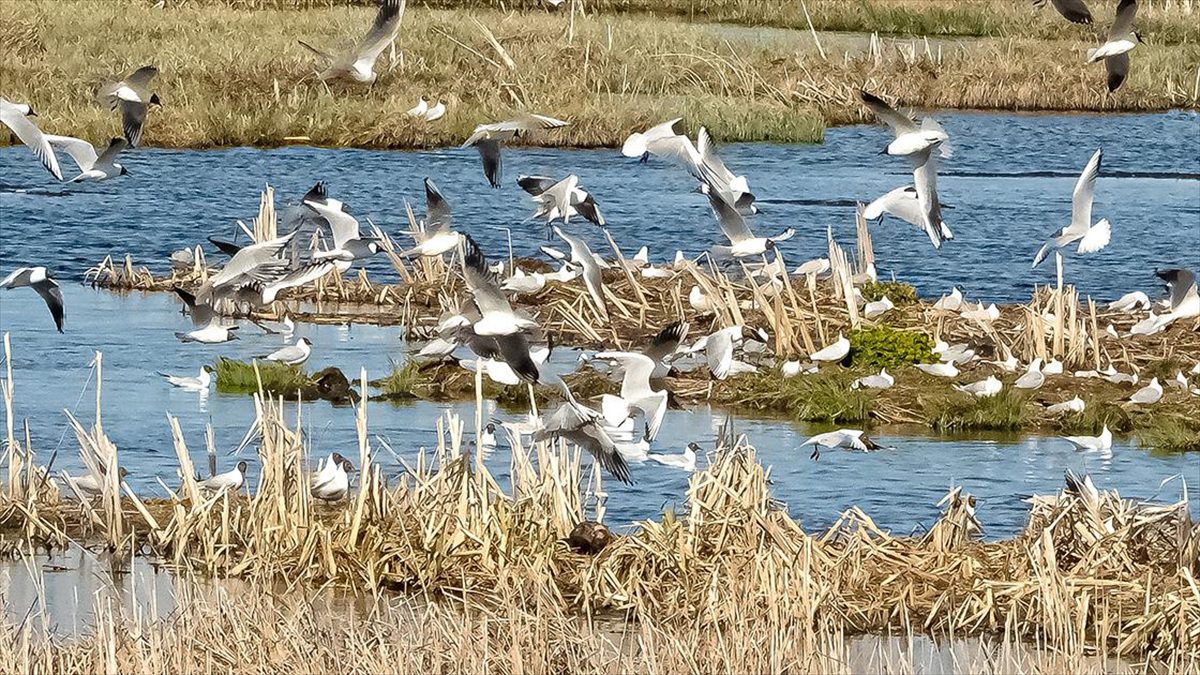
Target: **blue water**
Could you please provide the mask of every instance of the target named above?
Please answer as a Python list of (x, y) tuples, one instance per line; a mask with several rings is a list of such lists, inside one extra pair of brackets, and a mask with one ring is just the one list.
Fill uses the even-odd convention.
[[(534, 208), (514, 181), (519, 174), (577, 175), (600, 203), (616, 241), (629, 251), (646, 242), (655, 261), (670, 260), (677, 247), (692, 255), (721, 240), (706, 202), (684, 170), (658, 160), (642, 166), (612, 150), (555, 150), (520, 148), (505, 150), (504, 189), (488, 189), (474, 149), (403, 152), (297, 147), (269, 150), (242, 148), (208, 151), (137, 150), (123, 159), (132, 175), (102, 184), (56, 184), (23, 147), (0, 148), (0, 211), (3, 221), (2, 267), (31, 263), (48, 264), (63, 278), (75, 278), (105, 255), (132, 253), (136, 261), (164, 271), (168, 254), (212, 235), (233, 236), (236, 218), (248, 221), (256, 213), (261, 187), (273, 184), (282, 203), (293, 203), (319, 179), (363, 221), (367, 216), (393, 234), (406, 228), (405, 199), (423, 211), (422, 177), (434, 177), (454, 207), (457, 224), (499, 256), (511, 230), (517, 255), (536, 255), (546, 230), (525, 219)], [(956, 154), (941, 164), (939, 191), (956, 240), (935, 254), (924, 235), (895, 220), (873, 228), (880, 273), (915, 283), (924, 295), (939, 295), (958, 283), (973, 297), (998, 302), (1027, 300), (1033, 284), (1053, 280), (1052, 263), (1032, 272), (1028, 265), (1046, 235), (1069, 222), (1072, 185), (1093, 151), (1102, 146), (1106, 154), (1095, 192), (1094, 218), (1113, 222), (1112, 242), (1105, 250), (1085, 258), (1068, 257), (1065, 273), (1085, 293), (1106, 301), (1134, 289), (1158, 292), (1153, 268), (1177, 265), (1200, 267), (1200, 115), (1194, 112), (1136, 115), (1025, 115), (948, 112), (936, 114), (952, 137)], [(730, 144), (720, 149), (729, 168), (747, 176), (763, 208), (750, 225), (763, 234), (795, 227), (799, 234), (780, 248), (790, 262), (824, 254), (826, 226), (844, 243), (854, 240), (854, 205), (912, 181), (904, 160), (877, 155), (891, 137), (884, 126), (831, 128), (823, 145)], [(381, 259), (370, 266), (382, 279), (395, 279)], [(607, 251), (596, 231), (584, 229), (594, 245)]]
[[(137, 491), (162, 495), (157, 479), (176, 486), (176, 462), (166, 415), (178, 416), (196, 468), (205, 470), (204, 426), (213, 424), (222, 471), (238, 461), (227, 454), (238, 446), (254, 416), (250, 397), (212, 392), (205, 396), (170, 387), (155, 371), (190, 375), (219, 355), (246, 359), (280, 346), (281, 336), (263, 334), (246, 325), (241, 340), (217, 346), (178, 343), (171, 334), (190, 325), (170, 296), (159, 294), (121, 296), (71, 285), (64, 289), (73, 329), (59, 336), (38, 296), (25, 289), (1, 293), (0, 331), (11, 333), (17, 421), (28, 420), (37, 460), (74, 473), (81, 470), (77, 442), (67, 428), (64, 409), (71, 410), (88, 426), (95, 415), (90, 363), (95, 348), (103, 351), (103, 422)], [(815, 462), (798, 446), (811, 434), (828, 429), (773, 420), (736, 419), (734, 428), (758, 448), (760, 462), (772, 466), (773, 492), (808, 528), (825, 528), (852, 504), (862, 507), (883, 526), (905, 534), (930, 523), (937, 517), (936, 503), (952, 485), (961, 485), (981, 499), (979, 514), (990, 537), (1016, 533), (1027, 514), (1021, 497), (1058, 490), (1065, 469), (1090, 472), (1097, 485), (1131, 497), (1179, 499), (1178, 481), (1159, 491), (1161, 481), (1177, 474), (1188, 477), (1193, 506), (1199, 511), (1200, 456), (1155, 456), (1119, 438), (1110, 460), (1074, 452), (1067, 443), (1052, 438), (1006, 436), (958, 438), (883, 436), (880, 441), (897, 449), (869, 454), (827, 451)], [(408, 350), (396, 328), (299, 325), (295, 336), (307, 336), (315, 343), (309, 369), (339, 366), (354, 380), (362, 366), (370, 379), (386, 374), (392, 361), (403, 361)], [(472, 435), (474, 410), (466, 404), (372, 402), (367, 413), (376, 456), (390, 478), (400, 474), (401, 464), (382, 447), (382, 440), (411, 463), (420, 447), (436, 446), (436, 419), (446, 409), (459, 412)], [(609, 523), (622, 526), (684, 504), (687, 474), (647, 462), (633, 465), (634, 487), (607, 480)], [(354, 410), (317, 402), (302, 406), (303, 427), (315, 458), (336, 450), (357, 458)], [(690, 411), (669, 411), (654, 450), (676, 454), (693, 439), (709, 450), (726, 415), (705, 407)], [(507, 479), (509, 455), (503, 439), (487, 463), (503, 482)], [(563, 350), (552, 357), (552, 368), (559, 372), (573, 368), (577, 355)], [(246, 451), (252, 484), (258, 473), (252, 449)], [(488, 415), (506, 419), (519, 418), (489, 405)], [(296, 405), (288, 404), (288, 420), (295, 424)]]
[[(166, 415), (178, 415), (197, 467), (204, 467), (204, 425), (213, 424), (223, 469), (254, 415), (249, 397), (190, 393), (169, 387), (154, 371), (191, 375), (219, 355), (246, 358), (277, 348), (282, 340), (245, 326), (240, 341), (218, 347), (178, 343), (172, 333), (191, 326), (170, 296), (96, 292), (78, 284), (84, 270), (108, 254), (134, 253), (136, 261), (164, 271), (168, 254), (210, 235), (233, 236), (235, 220), (254, 216), (263, 184), (274, 185), (283, 203), (294, 201), (319, 178), (363, 220), (368, 217), (393, 233), (405, 228), (404, 199), (422, 209), (421, 177), (434, 177), (452, 202), (458, 225), (498, 254), (510, 227), (517, 255), (535, 255), (545, 229), (524, 220), (533, 208), (513, 182), (519, 173), (577, 174), (600, 202), (616, 239), (629, 251), (645, 241), (655, 260), (667, 260), (678, 247), (691, 255), (720, 240), (711, 214), (684, 171), (661, 162), (640, 165), (611, 150), (506, 150), (504, 190), (487, 189), (474, 150), (392, 152), (294, 147), (274, 150), (163, 151), (144, 148), (126, 157), (131, 176), (98, 185), (54, 185), (24, 148), (0, 148), (0, 273), (22, 264), (48, 264), (64, 282), (68, 333), (56, 334), (41, 299), (27, 289), (0, 292), (0, 331), (12, 332), (17, 420), (28, 419), (38, 460), (74, 472), (81, 468), (63, 410), (75, 410), (86, 423), (93, 416), (89, 365), (94, 349), (104, 352), (104, 423), (140, 491), (158, 492), (157, 478), (174, 485), (176, 465)], [(997, 301), (1026, 299), (1033, 284), (1049, 281), (1053, 269), (1029, 270), (1028, 262), (1046, 234), (1068, 221), (1072, 183), (1096, 146), (1106, 151), (1093, 214), (1113, 221), (1110, 247), (1084, 260), (1067, 258), (1067, 275), (1085, 291), (1106, 300), (1133, 289), (1157, 292), (1153, 268), (1181, 264), (1200, 268), (1200, 115), (1177, 113), (1097, 116), (946, 113), (938, 115), (955, 140), (955, 156), (943, 164), (940, 192), (957, 239), (938, 253), (909, 226), (890, 222), (874, 228), (880, 271), (915, 283), (928, 296), (960, 283), (972, 297)], [(897, 449), (868, 455), (828, 451), (815, 463), (797, 446), (816, 429), (773, 420), (737, 420), (773, 472), (774, 494), (811, 528), (827, 527), (848, 506), (860, 505), (884, 527), (907, 533), (934, 521), (938, 499), (954, 484), (982, 498), (979, 512), (989, 537), (1013, 534), (1025, 520), (1024, 495), (1057, 490), (1065, 469), (1090, 472), (1097, 485), (1134, 497), (1178, 498), (1178, 482), (1159, 490), (1162, 480), (1183, 474), (1199, 507), (1200, 456), (1153, 456), (1121, 438), (1110, 460), (1074, 453), (1063, 441), (1040, 437), (882, 438)], [(826, 225), (847, 244), (853, 240), (853, 206), (910, 180), (902, 162), (876, 154), (889, 138), (882, 126), (830, 129), (824, 146), (730, 145), (721, 149), (729, 167), (748, 176), (763, 206), (751, 225), (764, 233), (795, 227), (799, 234), (781, 247), (791, 263), (823, 254)], [(309, 369), (337, 365), (353, 378), (363, 366), (371, 378), (382, 376), (409, 351), (397, 328), (298, 326), (317, 345)], [(635, 487), (607, 483), (609, 521), (622, 526), (683, 503), (688, 476), (654, 464), (634, 465)], [(472, 420), (468, 405), (372, 403), (368, 412), (371, 433), (407, 458), (435, 443), (435, 419), (449, 408)], [(303, 425), (315, 456), (335, 450), (356, 456), (353, 410), (317, 403), (303, 406)], [(655, 450), (678, 453), (692, 439), (709, 449), (725, 415), (706, 409), (669, 412)], [(509, 458), (502, 444), (488, 463), (503, 478)], [(381, 449), (377, 457), (393, 476), (401, 471), (397, 459)], [(371, 263), (373, 277), (394, 278), (381, 259)], [(554, 368), (572, 368), (574, 354), (557, 354)]]

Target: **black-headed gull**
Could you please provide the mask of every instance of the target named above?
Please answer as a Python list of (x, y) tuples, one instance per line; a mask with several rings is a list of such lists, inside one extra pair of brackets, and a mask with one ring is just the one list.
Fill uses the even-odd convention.
[(523, 114), (506, 121), (477, 125), (471, 136), (463, 143), (462, 147), (475, 146), (479, 153), (485, 176), (492, 187), (498, 189), (501, 185), (502, 172), (501, 143), (514, 140), (535, 131), (554, 129), (568, 126), (569, 122), (543, 115), (533, 114)]
[(162, 106), (161, 100), (157, 94), (151, 91), (150, 83), (158, 75), (158, 69), (153, 66), (144, 66), (119, 81), (106, 84), (99, 89), (98, 96), (101, 103), (109, 107), (110, 111), (120, 108), (123, 132), (127, 141), (131, 147), (139, 147), (142, 138), (147, 112), (150, 105)]
[(391, 46), (398, 35), (406, 3), (405, 0), (379, 0), (379, 8), (371, 27), (367, 33), (352, 51), (336, 56), (316, 48), (304, 41), (297, 41), (320, 58), (323, 66), (318, 72), (318, 76), (322, 81), (343, 80), (365, 84), (373, 83), (378, 76), (374, 69), (377, 60), (384, 50)]
[(1113, 92), (1122, 85), (1127, 76), (1130, 64), (1129, 54), (1139, 43), (1144, 42), (1140, 34), (1134, 27), (1137, 9), (1137, 0), (1121, 0), (1117, 8), (1114, 20), (1105, 43), (1099, 47), (1087, 50), (1087, 63), (1091, 64), (1104, 59), (1107, 75), (1107, 85), (1109, 92)]

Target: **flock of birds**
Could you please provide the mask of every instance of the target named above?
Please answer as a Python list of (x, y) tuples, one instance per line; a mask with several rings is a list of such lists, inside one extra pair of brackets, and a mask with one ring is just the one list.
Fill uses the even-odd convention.
[[(608, 319), (603, 272), (617, 264), (645, 277), (671, 277), (691, 263), (678, 251), (671, 265), (651, 265), (644, 247), (632, 260), (609, 261), (590, 249), (584, 238), (568, 230), (573, 217), (603, 228), (606, 222), (595, 197), (571, 174), (567, 177), (521, 176), (516, 181), (536, 205), (534, 214), (569, 250), (541, 247), (560, 267), (552, 273), (527, 272), (490, 262), (476, 240), (454, 222), (450, 203), (431, 179), (424, 180), (426, 210), (412, 236), (414, 244), (399, 256), (457, 259), (467, 295), (457, 311), (441, 318), (434, 338), (416, 354), (420, 359), (448, 359), (465, 350), (475, 357), (459, 361), (463, 367), (506, 386), (549, 382), (561, 387), (565, 402), (540, 417), (500, 424), (517, 440), (526, 435), (536, 442), (562, 438), (589, 451), (606, 471), (623, 482), (632, 482), (628, 462), (650, 460), (687, 470), (694, 469), (699, 446), (692, 442), (680, 456), (649, 451), (661, 428), (670, 395), (663, 378), (689, 364), (721, 380), (758, 369), (766, 352), (767, 332), (745, 326), (725, 327), (688, 344), (688, 323), (667, 325), (638, 349), (603, 351), (580, 358), (620, 378), (620, 393), (602, 395), (598, 410), (576, 399), (561, 377), (542, 372), (554, 345), (534, 316), (514, 306), (515, 298), (536, 293), (548, 284), (581, 281), (597, 317)], [(192, 319), (192, 328), (175, 334), (183, 342), (218, 344), (238, 339), (236, 319), (270, 311), (280, 294), (334, 272), (341, 273), (384, 250), (382, 231), (364, 232), (348, 208), (319, 182), (281, 216), (281, 237), (245, 245), (209, 238), (229, 260), (196, 289), (175, 288)], [(748, 180), (725, 166), (706, 128), (700, 127), (694, 140), (676, 130), (682, 119), (674, 119), (630, 135), (620, 151), (628, 158), (665, 160), (682, 166), (697, 182), (726, 240), (708, 251), (713, 260), (761, 260), (752, 271), (777, 289), (789, 281), (780, 259), (768, 264), (766, 255), (797, 233), (790, 228), (769, 237), (756, 234), (749, 225), (758, 211)], [(936, 249), (955, 236), (943, 219), (937, 192), (937, 163), (952, 156), (949, 133), (930, 117), (919, 122), (865, 89), (860, 100), (893, 134), (882, 153), (908, 161), (913, 184), (898, 187), (864, 206), (863, 216), (872, 221), (894, 216), (922, 230)], [(150, 106), (163, 105), (151, 86), (158, 69), (148, 65), (100, 89), (100, 103), (120, 112), (123, 134), (99, 153), (87, 141), (42, 133), (29, 106), (0, 99), (0, 118), (56, 178), (63, 179), (55, 150), (66, 151), (80, 167), (75, 181), (111, 179), (129, 173), (115, 161), (120, 152), (139, 145)], [(1105, 218), (1092, 223), (1093, 191), (1103, 156), (1097, 149), (1075, 185), (1070, 223), (1052, 233), (1033, 258), (1033, 266), (1073, 245), (1079, 255), (1097, 252), (1110, 243), (1111, 225)], [(348, 54), (332, 55), (304, 44), (322, 59), (321, 80), (375, 81), (375, 61), (395, 40), (405, 3), (384, 0), (368, 35)], [(567, 126), (567, 121), (528, 112), (511, 119), (478, 125), (463, 145), (477, 149), (486, 181), (495, 189), (503, 185), (502, 145)], [(1111, 306), (1122, 311), (1151, 310), (1132, 334), (1154, 334), (1178, 319), (1200, 317), (1200, 301), (1193, 272), (1180, 269), (1160, 272), (1171, 295), (1158, 315), (1144, 293), (1129, 294)], [(1089, 61), (1106, 60), (1111, 90), (1125, 78), (1129, 52), (1140, 39), (1133, 29), (1136, 1), (1122, 0), (1108, 42), (1088, 54)], [(0, 288), (31, 287), (46, 301), (58, 331), (63, 331), (64, 303), (53, 273), (40, 266), (16, 269), (0, 282)], [(345, 497), (353, 464), (333, 452), (313, 475), (313, 494), (325, 500)], [(842, 335), (803, 360), (778, 363), (784, 377), (798, 376), (847, 359), (851, 343)], [(930, 376), (958, 377), (961, 366), (979, 360), (971, 345), (938, 343), (939, 363), (916, 366)], [(873, 450), (880, 447), (858, 430), (844, 429), (808, 438), (816, 460), (822, 447)], [(934, 306), (986, 324), (1000, 316), (996, 305), (971, 304), (955, 289)], [(1062, 363), (1035, 360), (1011, 384), (1018, 389), (1035, 389), (1062, 370)], [(305, 337), (259, 358), (299, 367), (310, 357), (314, 344)], [(239, 489), (243, 483), (247, 464), (200, 482), (208, 490)], [(979, 398), (998, 394), (1005, 385), (996, 375), (953, 388)], [(164, 375), (172, 386), (207, 392), (213, 371), (205, 365), (195, 377)], [(1152, 405), (1164, 395), (1155, 378), (1129, 397), (1129, 405)], [(1052, 0), (1055, 7), (1072, 21), (1091, 22), (1080, 0)], [(852, 387), (882, 389), (895, 385), (895, 376), (885, 370), (856, 380)], [(1100, 436), (1067, 438), (1077, 449), (1111, 449), (1107, 427)], [(691, 287), (687, 302), (697, 313), (711, 312), (715, 303), (697, 286)], [(1136, 384), (1138, 375), (1120, 373), (1111, 368), (1074, 374)], [(815, 277), (831, 269), (827, 258), (801, 264), (791, 275)], [(874, 320), (896, 307), (887, 297), (864, 305), (864, 317)], [(436, 120), (446, 109), (422, 99), (409, 115)], [(100, 480), (91, 475), (70, 479), (81, 493), (97, 492)], [(1077, 398), (1051, 406), (1051, 412), (1082, 411), (1086, 403)], [(1021, 366), (1011, 353), (988, 364), (1016, 373)], [(495, 445), (496, 424), (491, 422), (476, 441), (481, 448)], [(173, 253), (172, 262), (190, 267), (199, 247)], [(1172, 383), (1199, 395), (1182, 371)], [(289, 336), (295, 325), (285, 315), (282, 332)], [(874, 280), (873, 267), (855, 281)]]

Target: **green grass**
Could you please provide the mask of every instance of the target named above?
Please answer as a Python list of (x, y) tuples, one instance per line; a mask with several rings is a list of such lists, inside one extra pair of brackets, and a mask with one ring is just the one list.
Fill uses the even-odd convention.
[(870, 281), (860, 287), (860, 291), (867, 302), (878, 301), (885, 296), (897, 306), (916, 304), (919, 299), (916, 288), (910, 284), (893, 281)]
[(1028, 416), (1026, 408), (1027, 396), (1010, 389), (1006, 389), (994, 396), (983, 398), (977, 398), (964, 394), (957, 394), (952, 397), (935, 400), (926, 405), (926, 413), (930, 426), (936, 430), (945, 431), (1018, 430), (1024, 426)]
[(1189, 452), (1200, 452), (1200, 420), (1174, 419), (1163, 419), (1157, 421), (1154, 426), (1138, 431), (1139, 440), (1156, 452), (1172, 453)]
[(260, 390), (258, 377), (261, 376), (262, 390), (276, 395), (295, 396), (296, 392), (310, 388), (313, 384), (312, 380), (298, 367), (268, 362), (257, 362), (258, 376), (254, 364), (231, 359), (222, 358), (216, 363), (217, 391), (224, 393), (256, 393)]
[(934, 343), (930, 337), (921, 333), (897, 329), (887, 326), (874, 327), (854, 330), (849, 334), (851, 363), (857, 368), (876, 369), (884, 367), (895, 367), (906, 364), (923, 363), (932, 363), (937, 361), (932, 351)]
[[(371, 8), (321, 0), (227, 0), (220, 2), (169, 2), (161, 10), (139, 0), (25, 0), (5, 4), (0, 72), (6, 98), (32, 103), (45, 130), (99, 141), (120, 133), (117, 117), (95, 103), (91, 92), (104, 80), (150, 62), (162, 70), (154, 85), (166, 105), (150, 112), (144, 143), (160, 147), (275, 146), (301, 135), (312, 145), (400, 148), (458, 145), (478, 123), (526, 110), (552, 114), (573, 123), (543, 142), (576, 146), (617, 146), (630, 131), (681, 115), (689, 132), (705, 124), (719, 141), (815, 142), (822, 140), (825, 126), (867, 119), (855, 93), (863, 85), (925, 107), (1073, 110), (1151, 110), (1197, 105), (1192, 92), (1200, 46), (1153, 39), (1137, 49), (1129, 80), (1116, 97), (1103, 96), (1103, 68), (1083, 68), (1082, 53), (1096, 36), (1042, 15), (1029, 20), (1026, 6), (1002, 15), (1027, 23), (1055, 26), (1055, 40), (1018, 36), (986, 39), (907, 59), (889, 46), (878, 60), (864, 53), (861, 44), (832, 48), (824, 61), (804, 34), (785, 44), (680, 21), (696, 4), (675, 0), (660, 3), (600, 2), (601, 13), (569, 19), (568, 12), (431, 9), (411, 3), (397, 47), (403, 58), (390, 73), (384, 56), (381, 77), (371, 89), (324, 86), (313, 79), (314, 58), (296, 43), (299, 38), (331, 49), (357, 38), (371, 21)], [(815, 0), (809, 4), (820, 27), (845, 28), (857, 21), (885, 31), (915, 20), (922, 32), (936, 33), (938, 25), (960, 25), (958, 3), (936, 2), (941, 9), (927, 10), (924, 2)], [(731, 20), (753, 24), (794, 24), (796, 9), (750, 0), (701, 3), (697, 21)], [(422, 96), (447, 101), (447, 117), (431, 125), (403, 115)], [(488, 26), (516, 66), (505, 68), (472, 19)], [(670, 17), (635, 15), (652, 5)]]
[(1114, 402), (1090, 404), (1083, 412), (1066, 414), (1058, 421), (1058, 425), (1062, 432), (1074, 435), (1084, 434), (1089, 435), (1098, 435), (1105, 425), (1113, 432), (1117, 433), (1130, 432), (1134, 427), (1133, 421), (1128, 412)]
[(741, 376), (725, 383), (726, 388), (720, 395), (724, 402), (737, 407), (782, 413), (800, 421), (835, 423), (839, 424), (863, 422), (869, 420), (874, 407), (872, 395), (864, 390), (851, 390), (850, 385), (854, 378), (845, 372), (783, 378), (777, 370)]
[(418, 398), (422, 382), (426, 379), (420, 371), (420, 363), (410, 360), (401, 366), (393, 361), (391, 371), (386, 377), (370, 382), (370, 385), (380, 390), (383, 397), (395, 400), (404, 399)]

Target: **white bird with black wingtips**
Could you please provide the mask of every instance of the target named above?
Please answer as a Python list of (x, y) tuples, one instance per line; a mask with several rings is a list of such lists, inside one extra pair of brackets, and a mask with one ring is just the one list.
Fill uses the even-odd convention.
[(28, 117), (36, 115), (28, 104), (14, 103), (0, 96), (0, 122), (9, 128), (16, 137), (30, 149), (46, 169), (57, 179), (61, 181), (62, 177), (61, 169), (56, 156), (45, 135)]
[(303, 41), (298, 41), (300, 45), (312, 52), (323, 62), (322, 67), (317, 74), (322, 81), (341, 80), (362, 84), (370, 84), (376, 80), (375, 63), (386, 48), (392, 46), (399, 32), (406, 4), (404, 0), (380, 0), (378, 10), (370, 29), (354, 49), (344, 54), (334, 55), (318, 49)]
[(1111, 227), (1108, 219), (1102, 219), (1093, 224), (1091, 220), (1095, 182), (1102, 162), (1102, 149), (1098, 149), (1091, 157), (1075, 185), (1072, 196), (1072, 216), (1070, 224), (1059, 229), (1044, 243), (1035, 256), (1032, 267), (1036, 268), (1052, 250), (1058, 250), (1077, 242), (1077, 253), (1082, 254), (1094, 253), (1104, 248), (1109, 243), (1111, 236)]
[(301, 365), (307, 361), (311, 354), (312, 342), (306, 337), (300, 337), (294, 345), (289, 345), (263, 356), (257, 357), (258, 359), (296, 366)]
[(812, 444), (815, 448), (810, 456), (813, 460), (819, 459), (821, 447), (830, 448), (841, 448), (864, 451), (863, 452), (879, 450), (884, 448), (865, 435), (862, 430), (841, 429), (817, 435), (810, 438), (800, 445), (801, 448)]
[(609, 351), (597, 353), (593, 358), (620, 363), (624, 372), (619, 396), (604, 394), (601, 399), (601, 409), (606, 421), (610, 426), (618, 427), (633, 415), (634, 411), (641, 412), (645, 423), (644, 441), (653, 441), (657, 435), (667, 407), (668, 392), (664, 390), (655, 391), (651, 386), (650, 381), (656, 366), (655, 360), (648, 355), (632, 352)]
[(0, 282), (0, 289), (10, 289), (22, 287), (32, 287), (45, 302), (52, 315), (57, 331), (63, 333), (64, 311), (64, 303), (59, 285), (48, 270), (44, 266), (22, 267), (12, 272)]
[(75, 162), (81, 173), (70, 182), (101, 181), (129, 174), (123, 165), (115, 161), (118, 154), (131, 147), (126, 139), (119, 137), (112, 138), (104, 151), (98, 154), (95, 147), (86, 141), (77, 138), (47, 134), (46, 138), (53, 147), (64, 150)]
[(569, 122), (543, 115), (533, 114), (523, 114), (506, 121), (478, 125), (468, 139), (463, 143), (462, 147), (476, 147), (480, 156), (485, 176), (492, 187), (497, 189), (501, 186), (502, 170), (501, 144), (520, 138), (537, 131), (555, 129), (568, 126)]

